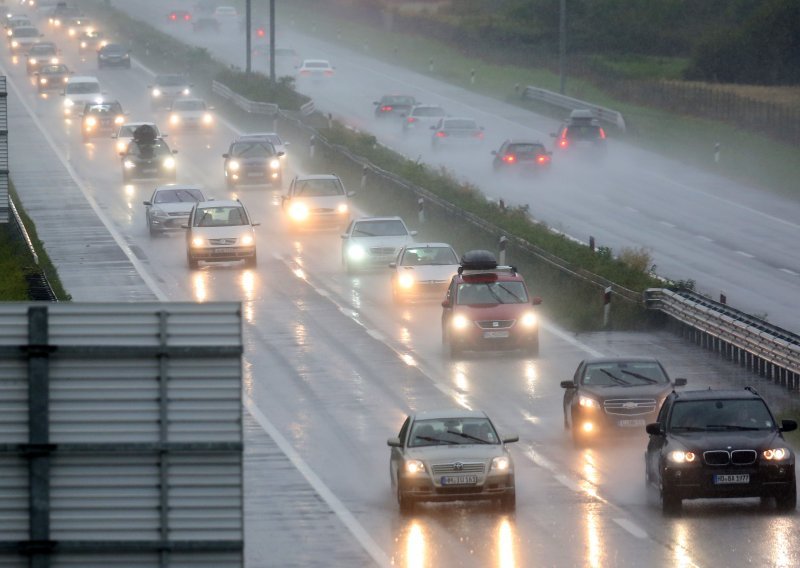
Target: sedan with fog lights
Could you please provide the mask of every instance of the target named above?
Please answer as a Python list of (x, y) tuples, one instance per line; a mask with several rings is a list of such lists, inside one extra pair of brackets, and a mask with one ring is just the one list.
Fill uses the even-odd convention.
[(223, 156), (223, 170), (227, 186), (231, 188), (241, 185), (263, 184), (267, 183), (277, 187), (281, 187), (283, 166), (281, 159), (283, 153), (277, 151), (268, 138), (251, 135), (242, 135), (234, 140), (230, 145), (228, 151)]
[(188, 224), (189, 216), (196, 203), (206, 200), (202, 191), (199, 187), (187, 185), (169, 184), (156, 187), (150, 199), (144, 201), (146, 220), (149, 234), (153, 236), (172, 229), (179, 229)]
[(215, 110), (213, 106), (208, 106), (204, 100), (197, 98), (180, 98), (173, 101), (169, 111), (169, 124), (171, 128), (186, 129), (211, 129), (215, 123), (214, 116), (211, 111)]
[(27, 53), (30, 48), (39, 41), (43, 36), (35, 26), (18, 26), (12, 30), (12, 32), (9, 38), (9, 44), (12, 54)]
[(58, 64), (54, 65), (44, 65), (34, 74), (38, 92), (40, 93), (51, 90), (63, 90), (65, 87), (72, 73), (65, 64)]
[(80, 55), (85, 55), (86, 53), (95, 52), (99, 49), (109, 44), (109, 40), (105, 37), (104, 33), (96, 30), (92, 30), (81, 33), (77, 38), (78, 50)]
[(417, 503), (435, 501), (496, 500), (504, 510), (513, 511), (516, 506), (516, 492), (514, 464), (506, 445), (518, 441), (518, 436), (500, 436), (493, 423), (483, 411), (457, 408), (435, 411), (421, 411), (408, 416), (402, 426), (397, 437), (390, 438), (386, 441), (390, 449), (390, 479), (392, 490), (396, 497), (401, 513), (412, 513)]
[(71, 38), (78, 38), (81, 34), (94, 31), (97, 27), (96, 22), (85, 16), (74, 16), (69, 18), (68, 18), (64, 26), (67, 32), (67, 35)]
[(181, 74), (172, 73), (168, 74), (160, 74), (155, 76), (153, 84), (148, 86), (150, 94), (150, 104), (152, 109), (156, 109), (169, 108), (176, 99), (190, 96), (193, 85), (189, 81), (187, 77)]
[(87, 141), (93, 137), (104, 135), (106, 136), (111, 133), (124, 123), (125, 113), (121, 105), (118, 101), (105, 101), (101, 103), (86, 103), (82, 114), (81, 129), (84, 141)]
[(62, 93), (64, 97), (63, 106), (64, 115), (68, 117), (83, 109), (87, 103), (101, 103), (105, 98), (98, 79), (92, 76), (82, 76), (72, 75), (68, 80)]
[(55, 43), (51, 42), (40, 42), (35, 44), (31, 47), (26, 55), (26, 70), (29, 75), (33, 74), (45, 65), (55, 65), (60, 63), (59, 51)]
[(253, 223), (243, 204), (238, 200), (216, 200), (199, 202), (192, 209), (186, 229), (187, 264), (193, 269), (198, 267), (200, 261), (213, 262), (243, 260), (246, 266), (255, 267), (257, 263), (256, 245), (254, 228), (259, 223)]
[(686, 385), (686, 379), (677, 378), (672, 382), (665, 369), (657, 359), (643, 357), (626, 357), (622, 358), (593, 358), (580, 361), (571, 381), (561, 381), (561, 387), (565, 389), (563, 401), (564, 428), (571, 430), (574, 443), (579, 446), (604, 439), (611, 435), (627, 432), (641, 433), (643, 427), (654, 420), (663, 401), (674, 387)]
[(350, 221), (350, 210), (349, 199), (356, 193), (346, 191), (343, 183), (339, 177), (333, 174), (319, 174), (317, 175), (303, 175), (293, 178), (286, 193), (281, 197), (282, 208), (292, 228), (302, 229), (321, 228), (332, 228), (342, 230)]
[(341, 235), (342, 241), (342, 263), (345, 269), (349, 273), (369, 267), (385, 267), (390, 262), (395, 259), (400, 248), (413, 243), (417, 231), (410, 231), (401, 217), (361, 217), (350, 222), (345, 233)]
[(662, 510), (665, 514), (679, 513), (683, 499), (761, 497), (762, 503), (774, 500), (778, 511), (794, 513), (797, 502), (795, 455), (782, 433), (797, 430), (796, 420), (784, 420), (779, 424), (763, 399), (751, 386), (740, 390), (706, 390), (673, 392), (668, 395), (655, 422), (646, 426), (649, 440), (645, 454), (645, 476), (647, 485), (659, 493)]
[(443, 243), (416, 243), (404, 247), (400, 250), (395, 261), (389, 264), (391, 271), (391, 281), (392, 297), (395, 302), (400, 303), (413, 299), (437, 298), (439, 301), (443, 297), (453, 276), (457, 274), (459, 263), (457, 254), (449, 244)]
[(124, 152), (128, 147), (129, 143), (133, 140), (135, 131), (141, 126), (148, 126), (153, 129), (157, 138), (166, 138), (168, 134), (160, 132), (158, 126), (152, 122), (129, 122), (121, 125), (117, 131), (111, 134), (111, 138), (116, 140), (116, 152)]

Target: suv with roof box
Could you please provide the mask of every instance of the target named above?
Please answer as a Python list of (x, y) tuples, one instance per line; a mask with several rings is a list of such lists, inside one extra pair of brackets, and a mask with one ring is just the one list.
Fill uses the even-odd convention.
[(550, 134), (555, 140), (555, 150), (562, 154), (578, 154), (596, 157), (601, 157), (605, 155), (607, 150), (605, 130), (599, 125), (599, 121), (590, 109), (576, 109), (571, 112), (569, 117), (560, 128), (559, 132)]

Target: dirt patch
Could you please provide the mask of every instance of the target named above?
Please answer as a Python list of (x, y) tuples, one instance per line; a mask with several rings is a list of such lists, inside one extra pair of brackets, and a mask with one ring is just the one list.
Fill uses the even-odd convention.
[(788, 108), (800, 110), (800, 87), (793, 86), (788, 87), (746, 85), (726, 84), (722, 84), (702, 82), (680, 81), (668, 81), (668, 83), (687, 86), (687, 87), (694, 86), (721, 92), (730, 93), (740, 97), (766, 103), (779, 105)]

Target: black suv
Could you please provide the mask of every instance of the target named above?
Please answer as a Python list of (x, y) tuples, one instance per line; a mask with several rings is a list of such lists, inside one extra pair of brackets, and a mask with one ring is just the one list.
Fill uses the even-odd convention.
[(81, 129), (84, 141), (88, 141), (90, 138), (101, 135), (108, 135), (115, 131), (120, 125), (124, 123), (125, 115), (121, 105), (118, 101), (106, 101), (101, 103), (87, 103), (83, 109)]
[(281, 187), (282, 181), (282, 168), (281, 157), (285, 154), (276, 150), (268, 137), (257, 135), (242, 135), (234, 140), (226, 153), (222, 155), (224, 159), (223, 168), (227, 186), (231, 188), (240, 185), (261, 184), (268, 183), (276, 187)]
[(601, 440), (609, 434), (628, 432), (641, 433), (643, 427), (654, 420), (663, 401), (674, 386), (685, 386), (686, 379), (676, 379), (672, 381), (659, 361), (653, 358), (635, 357), (620, 358), (593, 358), (580, 361), (572, 380), (560, 382), (565, 391), (563, 401), (564, 427), (571, 431), (574, 443), (578, 446)]
[(134, 179), (168, 179), (175, 182), (176, 176), (176, 162), (172, 154), (177, 154), (177, 150), (171, 150), (163, 139), (157, 135), (156, 130), (147, 124), (139, 127), (133, 132), (133, 139), (128, 145), (127, 149), (120, 153), (122, 163), (123, 181), (126, 183)]
[(798, 424), (793, 420), (783, 420), (779, 426), (766, 403), (752, 387), (739, 390), (712, 390), (673, 392), (666, 399), (659, 413), (657, 422), (647, 425), (646, 430), (650, 437), (645, 456), (646, 482), (660, 492), (662, 509), (665, 514), (680, 512), (682, 499), (760, 497), (763, 501), (774, 498), (779, 511), (795, 511), (797, 498), (794, 453), (781, 433), (796, 430)]
[(583, 154), (595, 157), (601, 157), (605, 155), (607, 150), (606, 139), (606, 133), (590, 110), (578, 109), (571, 112), (570, 116), (557, 133), (552, 133), (551, 136), (555, 138), (555, 150), (564, 154)]

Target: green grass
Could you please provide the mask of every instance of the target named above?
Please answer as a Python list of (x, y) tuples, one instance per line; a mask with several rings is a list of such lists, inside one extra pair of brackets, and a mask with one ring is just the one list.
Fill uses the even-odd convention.
[(601, 70), (605, 69), (627, 79), (681, 80), (685, 71), (689, 66), (690, 62), (687, 58), (647, 56), (643, 55), (631, 54), (629, 55), (618, 55), (611, 57), (604, 55), (594, 55), (587, 58), (594, 68)]
[(29, 261), (25, 258), (27, 252), (22, 242), (12, 235), (12, 228), (10, 224), (1, 224), (0, 229), (0, 301), (6, 302), (11, 301), (28, 301), (28, 286), (25, 277), (25, 268)]

